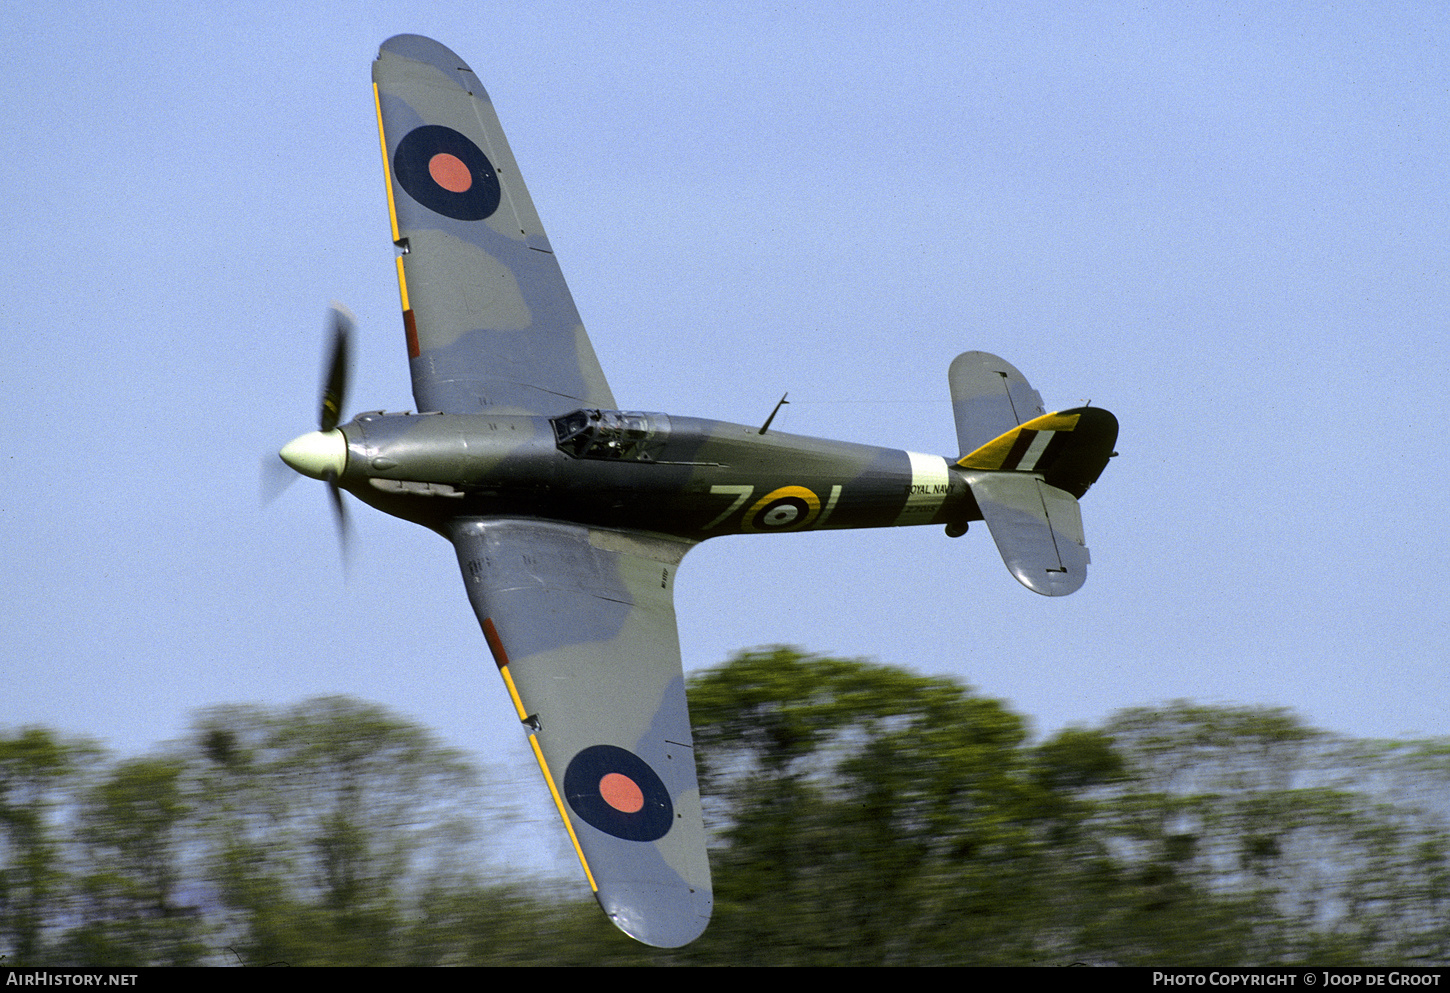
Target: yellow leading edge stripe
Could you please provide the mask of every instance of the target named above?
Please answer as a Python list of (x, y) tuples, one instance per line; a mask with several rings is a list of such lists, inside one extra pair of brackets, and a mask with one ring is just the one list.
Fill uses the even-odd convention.
[[(379, 89), (375, 82), (373, 88), (380, 143), (380, 147), (383, 163), (392, 241), (396, 245), (400, 239), (400, 232), (397, 219), (390, 164), (387, 154), (386, 140), (381, 113)], [(405, 315), (411, 309), (402, 254), (395, 258), (402, 309)]]
[(403, 260), (403, 256), (399, 255), (396, 259), (396, 264), (402, 309), (405, 313), (411, 309), (406, 282)]
[(397, 221), (391, 174), (390, 163), (388, 159), (386, 141), (382, 119), (378, 86), (374, 83), (373, 88), (381, 151), (383, 162), (391, 227), (392, 239), (395, 244), (401, 239)]
[[(529, 734), (530, 744), (571, 841), (583, 868), (592, 891), (598, 893), (598, 887), (586, 858), (582, 850), (561, 796), (557, 790), (547, 762), (534, 734)], [(526, 720), (528, 716), (507, 665), (499, 667), (508, 691), (521, 721)]]

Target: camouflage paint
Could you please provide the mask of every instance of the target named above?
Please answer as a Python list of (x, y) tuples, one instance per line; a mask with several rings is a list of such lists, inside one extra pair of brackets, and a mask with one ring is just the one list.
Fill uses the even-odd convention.
[(958, 459), (805, 437), (705, 419), (618, 410), (489, 98), (471, 69), (451, 51), (427, 38), (401, 35), (383, 43), (372, 73), (407, 349), (418, 414), (364, 413), (332, 432), (330, 423), (284, 448), (287, 464), (347, 491), (375, 508), (433, 529), (453, 543), (471, 604), (589, 882), (606, 914), (625, 932), (649, 944), (674, 948), (698, 937), (712, 914), (711, 884), (673, 601), (675, 570), (693, 544), (720, 534), (937, 524), (956, 536), (984, 516), (1010, 570), (1030, 589), (1056, 596), (1081, 586), (1088, 558), (1076, 501), (1107, 464), (1118, 427), (1111, 414), (1083, 409), (1045, 420), (1040, 397), (1013, 366), (988, 353), (968, 352), (952, 362), (949, 379), (962, 457)]

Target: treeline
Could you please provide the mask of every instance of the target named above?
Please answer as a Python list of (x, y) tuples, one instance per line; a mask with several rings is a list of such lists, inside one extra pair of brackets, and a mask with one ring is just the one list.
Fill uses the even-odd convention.
[(119, 759), (41, 728), (0, 734), (0, 956), (5, 965), (898, 964), (1445, 964), (1450, 956), (1450, 742), (1355, 741), (1310, 729), (1285, 710), (1180, 704), (1122, 712), (1099, 727), (1069, 729), (1034, 744), (1022, 717), (954, 682), (855, 660), (815, 657), (785, 648), (747, 653), (692, 679), (690, 693), (717, 898), (713, 925), (696, 944), (669, 953), (640, 946), (610, 927), (580, 884), (561, 890), (546, 882), (481, 875), (475, 844), (489, 804), (471, 764), (418, 727), (369, 704), (331, 697), (280, 710), (225, 706), (198, 713), (184, 742), (139, 759)]

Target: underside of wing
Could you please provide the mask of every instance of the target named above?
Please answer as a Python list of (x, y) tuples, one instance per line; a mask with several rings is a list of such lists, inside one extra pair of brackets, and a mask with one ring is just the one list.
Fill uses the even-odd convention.
[(451, 529), (468, 594), (591, 885), (603, 909), (620, 929), (647, 944), (674, 948), (696, 939), (710, 920), (712, 892), (672, 594), (676, 567), (690, 545), (673, 539), (534, 520), (459, 519)]
[(420, 36), (400, 35), (385, 42), (372, 69), (394, 242), (400, 250), (397, 265), (415, 399), (419, 410), (456, 413), (511, 412), (555, 415), (582, 407), (615, 408), (615, 403), (488, 96), (472, 70), (446, 47)]

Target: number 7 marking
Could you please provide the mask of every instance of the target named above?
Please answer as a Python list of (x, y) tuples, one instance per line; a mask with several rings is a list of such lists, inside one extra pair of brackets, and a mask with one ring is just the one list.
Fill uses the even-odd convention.
[(742, 506), (749, 498), (753, 491), (753, 486), (745, 485), (712, 485), (710, 489), (711, 494), (735, 494), (737, 499), (722, 513), (702, 528), (707, 531), (717, 526)]

